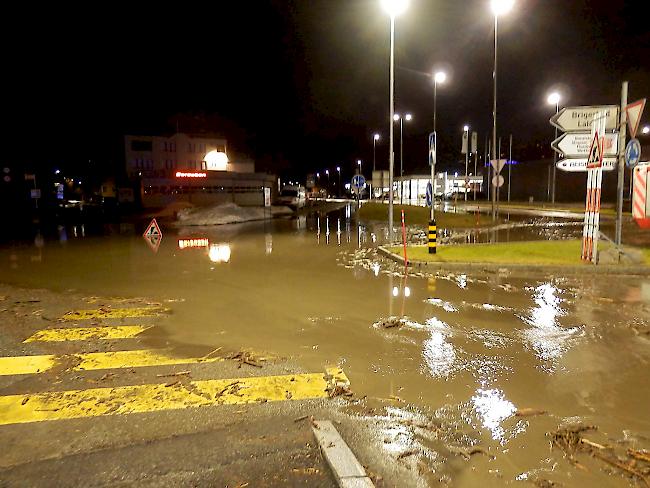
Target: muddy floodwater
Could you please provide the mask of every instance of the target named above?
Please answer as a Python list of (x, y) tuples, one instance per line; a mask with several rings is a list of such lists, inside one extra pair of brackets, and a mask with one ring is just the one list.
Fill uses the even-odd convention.
[[(371, 438), (386, 454), (386, 463), (400, 462), (421, 473), (423, 483), (489, 487), (506, 485), (569, 486), (644, 486), (643, 471), (648, 465), (627, 455), (650, 447), (650, 280), (638, 277), (510, 275), (506, 272), (463, 274), (408, 272), (376, 255), (375, 246), (383, 240), (382, 228), (357, 223), (349, 209), (334, 214), (307, 214), (296, 218), (216, 227), (176, 228), (164, 225), (161, 245), (156, 253), (141, 238), (142, 226), (125, 224), (107, 227), (98, 235), (67, 228), (50, 237), (4, 245), (0, 250), (0, 282), (106, 297), (144, 297), (167, 302), (174, 312), (159, 324), (165, 334), (149, 338), (154, 347), (162, 341), (174, 347), (206, 346), (242, 349), (293, 359), (306, 370), (319, 371), (330, 365), (340, 365), (349, 377), (354, 396), (346, 411), (375, 426)], [(554, 431), (579, 425), (595, 427), (578, 435), (601, 447), (569, 446), (568, 451), (552, 443)], [(565, 227), (544, 230), (546, 237), (567, 231)]]

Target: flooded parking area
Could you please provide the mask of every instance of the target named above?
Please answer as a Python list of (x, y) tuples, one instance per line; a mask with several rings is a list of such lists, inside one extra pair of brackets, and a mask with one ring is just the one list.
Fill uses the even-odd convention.
[[(506, 271), (466, 274), (407, 270), (378, 256), (375, 247), (385, 239), (382, 227), (356, 221), (351, 207), (330, 214), (306, 213), (295, 218), (212, 227), (179, 228), (163, 224), (163, 239), (156, 252), (141, 237), (142, 225), (125, 224), (108, 227), (99, 235), (85, 235), (80, 228), (59, 229), (59, 234), (1, 248), (0, 283), (107, 297), (141, 297), (173, 305), (173, 312), (162, 325), (162, 333), (142, 337), (156, 347), (245, 349), (269, 356), (290, 358), (309, 371), (338, 366), (346, 371), (353, 394), (340, 408), (366, 427), (363, 434), (386, 454), (386, 463), (397, 463), (421, 475), (423, 485), (498, 486), (528, 482), (541, 486), (645, 486), (650, 465), (642, 458), (650, 447), (650, 279), (640, 277), (513, 275)], [(573, 232), (573, 225), (538, 226), (500, 231), (501, 239), (542, 233)]]

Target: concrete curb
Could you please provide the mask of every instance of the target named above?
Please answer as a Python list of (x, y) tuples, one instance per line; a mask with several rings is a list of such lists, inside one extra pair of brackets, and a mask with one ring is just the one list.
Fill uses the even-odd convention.
[(319, 420), (314, 422), (312, 429), (322, 452), (326, 460), (333, 472), (340, 488), (374, 488), (374, 484), (367, 475), (363, 467), (356, 458), (354, 454), (341, 437), (331, 421)]
[[(497, 271), (510, 270), (520, 272), (545, 272), (557, 274), (590, 275), (598, 274), (613, 275), (650, 276), (650, 267), (641, 265), (635, 266), (625, 266), (603, 265), (591, 266), (587, 265), (581, 266), (536, 265), (520, 264), (454, 262), (430, 262), (413, 260), (409, 260), (408, 266), (433, 270), (460, 271), (488, 271), (492, 272)], [(394, 261), (404, 265), (404, 258), (391, 252), (382, 245), (377, 248), (380, 254)]]

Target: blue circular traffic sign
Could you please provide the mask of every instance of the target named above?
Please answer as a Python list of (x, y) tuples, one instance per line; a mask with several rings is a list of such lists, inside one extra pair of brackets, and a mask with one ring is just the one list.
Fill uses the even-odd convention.
[(636, 139), (631, 139), (627, 145), (625, 151), (625, 163), (628, 168), (634, 168), (638, 163), (640, 159), (641, 155), (641, 149), (640, 142)]
[(366, 181), (363, 175), (354, 175), (351, 182), (353, 188), (359, 190), (365, 187)]

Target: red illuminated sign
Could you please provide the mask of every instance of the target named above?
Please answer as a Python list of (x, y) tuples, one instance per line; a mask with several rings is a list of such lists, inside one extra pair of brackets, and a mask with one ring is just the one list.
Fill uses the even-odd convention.
[(174, 174), (178, 178), (205, 178), (207, 177), (207, 173), (201, 172), (181, 172), (179, 171)]

